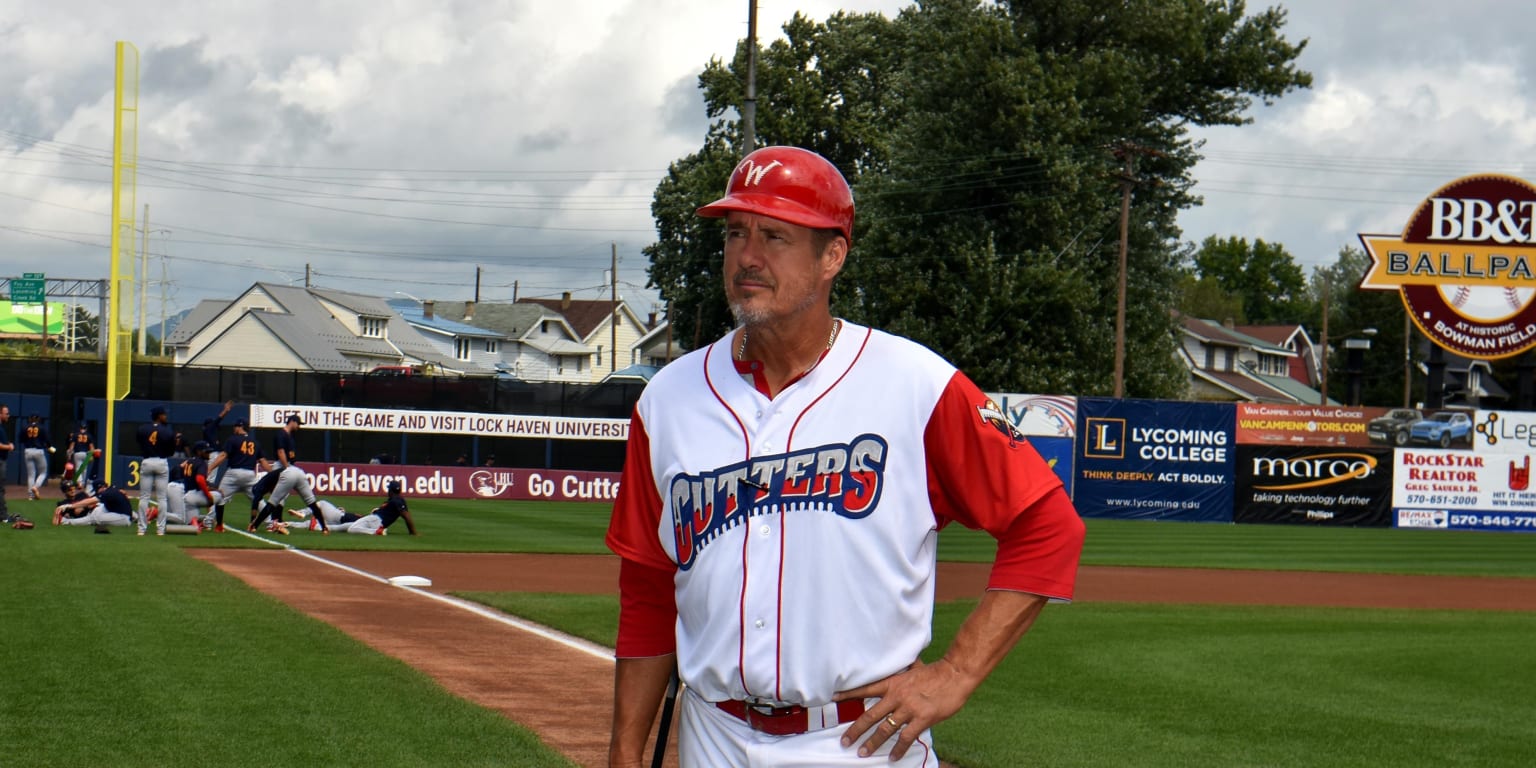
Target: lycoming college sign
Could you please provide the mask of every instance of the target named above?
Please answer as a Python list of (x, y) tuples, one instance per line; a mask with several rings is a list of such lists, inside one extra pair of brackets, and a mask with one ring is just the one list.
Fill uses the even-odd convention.
[(1411, 318), (1424, 334), (1441, 347), (1469, 358), (1494, 359), (1512, 356), (1536, 346), (1536, 234), (1536, 187), (1521, 179), (1491, 174), (1464, 177), (1444, 186), (1419, 204), (1401, 235), (1358, 235), (1373, 263), (1360, 282), (1360, 289), (1399, 291)]

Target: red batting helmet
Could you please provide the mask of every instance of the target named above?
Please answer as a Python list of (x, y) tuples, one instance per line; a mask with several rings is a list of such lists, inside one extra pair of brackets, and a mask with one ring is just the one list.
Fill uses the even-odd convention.
[(851, 189), (839, 170), (822, 156), (808, 150), (785, 146), (770, 146), (752, 152), (737, 165), (730, 178), (725, 197), (696, 210), (699, 216), (719, 218), (731, 211), (751, 212), (814, 229), (837, 229), (851, 243), (854, 207)]

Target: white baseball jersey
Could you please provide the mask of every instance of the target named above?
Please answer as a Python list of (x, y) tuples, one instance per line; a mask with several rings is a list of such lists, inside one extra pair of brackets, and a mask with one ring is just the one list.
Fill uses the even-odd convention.
[[(835, 344), (808, 374), (770, 399), (751, 383), (752, 367), (731, 360), (731, 335), (660, 370), (637, 403), (621, 490), (608, 536), (609, 547), (622, 557), (653, 569), (675, 569), (675, 644), (681, 680), (706, 701), (753, 699), (809, 706), (825, 705), (835, 694), (895, 674), (915, 660), (931, 639), (937, 530), (952, 519), (1005, 538), (1027, 528), (1036, 562), (994, 569), (993, 585), (1065, 599), (1071, 596), (1077, 551), (1044, 543), (1058, 527), (1081, 526), (1077, 518), (1015, 524), (1030, 505), (1061, 485), (1048, 466), (975, 386), (939, 356), (909, 340), (845, 322)], [(619, 656), (657, 655), (674, 649), (626, 642), (621, 624)]]

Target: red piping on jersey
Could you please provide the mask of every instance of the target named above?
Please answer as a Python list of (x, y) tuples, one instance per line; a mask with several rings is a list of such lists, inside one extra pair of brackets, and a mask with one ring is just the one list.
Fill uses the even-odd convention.
[[(781, 702), (782, 664), (783, 586), (783, 576), (786, 557), (785, 552), (786, 532), (788, 516), (781, 513), (780, 552), (776, 624), (776, 670), (775, 699)], [(872, 329), (866, 329), (866, 337), (860, 344), (859, 349), (854, 358), (833, 383), (802, 410), (791, 427), (785, 446), (786, 453), (792, 451), (794, 433), (804, 416), (843, 381), (857, 363), (872, 335)]]
[[(747, 546), (750, 536), (743, 536), (741, 560), (741, 587), (738, 597), (738, 676), (743, 689), (749, 695), (753, 694), (747, 686), (744, 672), (745, 618), (745, 599), (748, 571), (746, 562), (747, 558)], [(720, 394), (712, 381), (709, 363), (710, 357), (718, 342), (707, 348), (703, 363), (704, 375), (708, 388), (719, 404), (731, 415), (744, 439), (745, 460), (750, 461), (751, 455), (751, 444), (747, 429), (741, 419)]]

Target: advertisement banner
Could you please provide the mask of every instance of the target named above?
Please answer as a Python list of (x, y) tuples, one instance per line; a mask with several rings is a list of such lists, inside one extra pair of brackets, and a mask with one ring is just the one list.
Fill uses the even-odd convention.
[(490, 437), (533, 438), (623, 441), (628, 439), (628, 419), (556, 417), (506, 414), (483, 414), (448, 411), (428, 411), (301, 405), (251, 404), (249, 426), (253, 428), (281, 428), (290, 415), (298, 415), (305, 426), (320, 429), (390, 432), (410, 432), (423, 435), (470, 435)]
[(1233, 518), (1235, 410), (1231, 404), (1080, 398), (1074, 501), (1082, 516), (1231, 522)]
[[(539, 469), (486, 467), (459, 467), (303, 462), (302, 467), (318, 497), (375, 497), (380, 504), (387, 496), (387, 483), (399, 480), (405, 498), (482, 499), (529, 501), (566, 501), (611, 502), (616, 498), (620, 483), (620, 473)], [(140, 457), (118, 455), (114, 478), (122, 478), (117, 484), (132, 490), (137, 488)]]
[(1236, 403), (1236, 442), (1240, 444), (1283, 446), (1344, 446), (1361, 448), (1380, 443), (1367, 433), (1368, 426), (1388, 411), (1384, 408), (1351, 406), (1246, 403)]
[(1473, 448), (1480, 452), (1509, 453), (1536, 453), (1536, 413), (1514, 411), (1480, 410), (1473, 413)]
[(1391, 451), (1338, 448), (1298, 448), (1243, 445), (1237, 449), (1235, 522), (1319, 525), (1390, 527), (1393, 496), (1392, 477), (1393, 461)]
[(1491, 453), (1421, 449), (1400, 449), (1394, 452), (1394, 485), (1393, 492), (1394, 524), (1399, 527), (1463, 530), (1536, 532), (1536, 493), (1530, 486), (1533, 453)]
[(1074, 441), (1068, 438), (1033, 436), (1026, 436), (1026, 439), (1047, 462), (1060, 480), (1069, 496), (1073, 494), (1073, 455)]
[(399, 481), (407, 498), (431, 498), (611, 502), (617, 497), (620, 473), (539, 469), (484, 467), (449, 467), (305, 462), (301, 465), (318, 496), (376, 496), (382, 501), (388, 481)]
[(985, 393), (997, 406), (1006, 419), (1027, 436), (1038, 436), (1071, 438), (1075, 436), (1077, 417), (1077, 398), (1073, 396), (1039, 395), (1004, 393)]
[[(20, 304), (8, 302), (0, 302), (0, 335), (41, 335), (45, 312), (44, 304)], [(48, 334), (52, 336), (62, 335), (65, 329), (67, 306), (64, 302), (47, 302), (46, 310)]]

